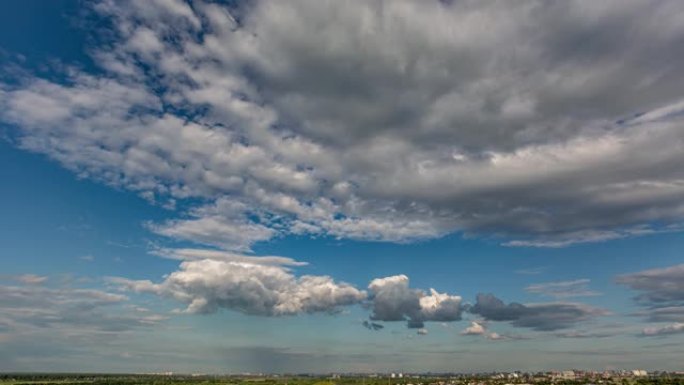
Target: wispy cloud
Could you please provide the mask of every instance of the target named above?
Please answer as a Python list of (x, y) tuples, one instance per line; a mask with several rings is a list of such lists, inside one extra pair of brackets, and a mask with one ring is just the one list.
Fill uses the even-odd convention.
[(590, 279), (576, 279), (578, 280), (549, 282), (534, 284), (527, 286), (524, 290), (530, 293), (543, 295), (561, 299), (563, 298), (582, 297), (588, 297), (601, 295), (601, 293), (589, 289)]

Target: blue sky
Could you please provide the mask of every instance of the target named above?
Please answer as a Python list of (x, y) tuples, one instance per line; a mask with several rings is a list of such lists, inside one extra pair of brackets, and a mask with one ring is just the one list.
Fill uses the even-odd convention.
[[(426, 2), (258, 2), (250, 4), (163, 0), (140, 2), (21, 1), (0, 4), (0, 177), (4, 182), (0, 195), (0, 370), (244, 372), (457, 371), (637, 368), (680, 370), (684, 330), (683, 197), (682, 58), (675, 48), (684, 41), (680, 2), (646, 4), (566, 2), (559, 4), (521, 3), (510, 9), (501, 4)], [(620, 25), (632, 25), (628, 38)]]

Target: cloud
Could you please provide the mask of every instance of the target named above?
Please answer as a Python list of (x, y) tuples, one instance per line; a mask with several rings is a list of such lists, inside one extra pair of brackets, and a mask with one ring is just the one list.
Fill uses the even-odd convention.
[(644, 336), (658, 336), (674, 334), (684, 333), (684, 323), (675, 323), (666, 326), (658, 327), (648, 327), (643, 329), (642, 334)]
[(479, 315), (489, 321), (510, 321), (513, 326), (528, 328), (540, 331), (551, 331), (570, 327), (577, 323), (599, 316), (608, 314), (605, 310), (578, 303), (558, 303), (522, 304), (513, 302), (508, 304), (491, 294), (482, 294), (477, 295), (476, 303), (469, 308), (470, 313)]
[(646, 305), (655, 307), (674, 306), (684, 305), (684, 264), (664, 268), (647, 270), (630, 274), (621, 275), (616, 278), (616, 282), (627, 286), (642, 293), (635, 298), (638, 302)]
[(241, 262), (253, 264), (268, 265), (295, 266), (304, 266), (309, 263), (293, 260), (295, 259), (278, 256), (252, 256), (233, 253), (220, 250), (185, 248), (156, 248), (151, 251), (151, 254), (165, 258), (190, 261), (207, 259), (231, 262)]
[(71, 333), (77, 330), (82, 334), (113, 333), (129, 331), (137, 328), (160, 324), (166, 317), (152, 313), (141, 315), (127, 312), (122, 307), (129, 299), (123, 295), (92, 289), (64, 287), (60, 288), (41, 286), (30, 283), (23, 286), (0, 286), (0, 325), (15, 333), (35, 331), (39, 329), (53, 330), (54, 333)]
[(588, 339), (601, 338), (605, 338), (614, 336), (618, 334), (614, 331), (610, 332), (609, 331), (603, 332), (592, 332), (572, 330), (566, 332), (556, 333), (555, 336), (561, 338), (579, 339), (583, 339), (590, 338)]
[(20, 282), (24, 284), (31, 285), (38, 285), (43, 283), (47, 281), (49, 277), (45, 276), (41, 276), (33, 274), (25, 274), (23, 275), (17, 276), (16, 279)]
[(515, 336), (503, 335), (496, 332), (489, 332), (484, 321), (471, 321), (470, 325), (460, 332), (461, 335), (472, 336), (481, 336), (489, 340), (494, 341), (498, 341), (516, 339), (523, 339), (519, 336)]
[(472, 321), (469, 327), (465, 328), (460, 334), (463, 335), (484, 335), (486, 331), (485, 326), (481, 323), (475, 322), (477, 321)]
[(461, 297), (438, 292), (430, 288), (430, 295), (419, 289), (413, 289), (409, 287), (409, 278), (404, 275), (399, 275), (374, 279), (368, 286), (371, 311), (371, 320), (382, 321), (406, 321), (409, 328), (424, 328), (424, 323), (429, 321), (442, 322), (448, 322), (460, 320), (462, 311), (461, 302)]
[(418, 330), (417, 328), (416, 334), (420, 335), (424, 335), (423, 336), (428, 334), (429, 333), (427, 329), (423, 328), (419, 328)]
[(546, 269), (546, 267), (535, 267), (531, 268), (528, 268), (515, 270), (514, 272), (515, 274), (526, 275), (538, 275), (543, 273)]
[(371, 310), (370, 319), (362, 322), (363, 326), (372, 330), (379, 330), (385, 327), (381, 324), (373, 321), (393, 322), (398, 321), (406, 322), (409, 328), (422, 329), (425, 322), (450, 322), (460, 320), (462, 311), (461, 297), (438, 292), (432, 289), (428, 293), (422, 290), (410, 288), (408, 276), (402, 275), (373, 279), (366, 292), (346, 283), (336, 281), (329, 276), (295, 275), (288, 266), (299, 266), (303, 263), (284, 257), (265, 257), (245, 256), (214, 250), (184, 249), (174, 250), (154, 250), (161, 255), (184, 260), (178, 270), (168, 275), (159, 283), (146, 280), (133, 280), (121, 277), (110, 277), (107, 281), (123, 290), (158, 295), (186, 304), (185, 313), (210, 314), (223, 309), (259, 316), (283, 316), (310, 313), (336, 313), (346, 306), (363, 305)]
[(566, 281), (562, 281), (534, 284), (530, 285), (525, 288), (526, 292), (559, 298), (584, 297), (601, 295), (599, 293), (589, 289), (588, 284), (589, 286), (590, 280), (588, 279), (576, 279), (578, 280)]
[(649, 308), (639, 312), (635, 315), (643, 316), (647, 317), (647, 321), (652, 322), (684, 322), (684, 306), (669, 306), (667, 307), (663, 307)]
[(382, 329), (385, 327), (381, 324), (376, 323), (366, 320), (364, 320), (362, 324), (365, 327), (370, 330), (371, 330), (377, 331)]
[(145, 280), (131, 280), (123, 278), (109, 278), (111, 282), (133, 292), (150, 293), (173, 299), (187, 305), (185, 312), (205, 314), (214, 313), (221, 309), (227, 309), (251, 315), (279, 316), (321, 312), (334, 313), (341, 307), (361, 303), (366, 297), (366, 293), (348, 284), (335, 282), (331, 277), (305, 275), (297, 278), (285, 267), (278, 265), (220, 260), (204, 259), (183, 261), (179, 270), (169, 274), (160, 284)]
[[(196, 2), (96, 2), (91, 6), (109, 30), (89, 50), (98, 71), (71, 70), (46, 80), (29, 74), (0, 86), (0, 120), (13, 127), (11, 136), (21, 149), (46, 154), (80, 176), (130, 190), (165, 208), (184, 207), (175, 219), (147, 225), (150, 230), (169, 237), (238, 252), (250, 251), (252, 244), (291, 234), (406, 243), (457, 232), (500, 237), (507, 246), (556, 247), (682, 230), (684, 179), (681, 123), (684, 118), (680, 91), (684, 85), (678, 49), (684, 41), (684, 29), (677, 18), (683, 6), (677, 1), (587, 4), (573, 1), (554, 3), (523, 2), (513, 8), (498, 3), (385, 1), (347, 6), (336, 1), (291, 1), (260, 1), (246, 8)], [(630, 36), (620, 32), (630, 24)], [(483, 33), (481, 24), (493, 26)]]

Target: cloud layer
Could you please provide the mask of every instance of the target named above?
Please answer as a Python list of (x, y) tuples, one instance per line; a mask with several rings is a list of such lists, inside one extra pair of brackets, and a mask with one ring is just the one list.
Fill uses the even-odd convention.
[(591, 4), (579, 1), (545, 3), (521, 2), (515, 8), (498, 3), (393, 1), (347, 5), (333, 1), (262, 1), (234, 8), (196, 0), (190, 5), (180, 1), (121, 3), (105, 0), (93, 3), (93, 14), (115, 27), (112, 33), (94, 34), (98, 44), (89, 51), (99, 71), (85, 72), (67, 66), (64, 83), (25, 74), (0, 88), (0, 119), (16, 128), (13, 136), (20, 147), (50, 156), (78, 174), (135, 191), (147, 199), (170, 208), (185, 202), (178, 219), (147, 225), (157, 234), (234, 251), (248, 251), (254, 243), (289, 234), (323, 234), (339, 238), (404, 242), (462, 232), (502, 237), (509, 246), (558, 247), (682, 229), (684, 184), (682, 74), (680, 47), (684, 42), (684, 28), (679, 21), (681, 1), (650, 3), (614, 1)]
[[(684, 265), (676, 265), (671, 267), (652, 269), (618, 276), (616, 282), (627, 286), (641, 293), (634, 298), (637, 303), (646, 309), (635, 314), (645, 317), (648, 322), (662, 323), (657, 326), (650, 326), (643, 329), (642, 336), (656, 336), (668, 334), (684, 333)], [(664, 321), (670, 324), (663, 325)]]

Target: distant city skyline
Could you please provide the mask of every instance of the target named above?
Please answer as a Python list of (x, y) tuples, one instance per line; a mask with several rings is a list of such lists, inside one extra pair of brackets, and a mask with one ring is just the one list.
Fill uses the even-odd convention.
[(0, 320), (0, 371), (187, 373), (459, 372), (640, 369), (684, 370), (684, 55), (684, 3), (678, 1), (640, 2), (337, 1), (27, 0), (0, 2)]

